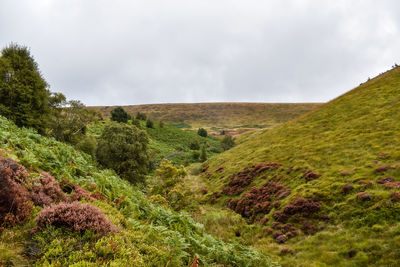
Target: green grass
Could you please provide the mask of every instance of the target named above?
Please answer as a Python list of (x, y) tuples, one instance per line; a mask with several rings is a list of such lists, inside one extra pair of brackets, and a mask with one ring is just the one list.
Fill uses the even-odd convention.
[(99, 170), (89, 155), (79, 152), (70, 146), (50, 138), (45, 138), (28, 129), (21, 129), (0, 116), (0, 155), (13, 158), (25, 166), (34, 177), (41, 170), (49, 172), (59, 181), (66, 178), (89, 190), (90, 184), (95, 183), (96, 189), (106, 197), (108, 201), (96, 201), (90, 203), (101, 209), (104, 213), (120, 231), (103, 238), (89, 231), (81, 232), (73, 232), (65, 228), (49, 227), (34, 234), (30, 232), (36, 225), (35, 219), (41, 208), (35, 207), (31, 217), (24, 225), (0, 229), (0, 264), (44, 266), (145, 266), (187, 266), (197, 253), (203, 265), (223, 264), (234, 266), (266, 266), (273, 265), (268, 256), (241, 245), (221, 241), (206, 233), (203, 226), (193, 221), (188, 215), (172, 211), (151, 203), (141, 191), (118, 177), (112, 170)]
[[(192, 157), (193, 150), (190, 149), (190, 144), (195, 141), (199, 142), (200, 146), (205, 145), (207, 148), (207, 153), (209, 158), (223, 151), (219, 138), (211, 136), (205, 138), (200, 136), (195, 131), (186, 131), (176, 127), (166, 124), (162, 127), (160, 127), (159, 123), (154, 123), (154, 128), (147, 128), (144, 121), (140, 121), (140, 127), (148, 133), (150, 139), (149, 142), (149, 152), (153, 166), (154, 167), (165, 157), (177, 153), (177, 154), (168, 158), (176, 165), (187, 165), (198, 161)], [(103, 130), (107, 123), (107, 121), (103, 121), (90, 125), (88, 128), (88, 134), (96, 138), (100, 137)]]
[[(395, 203), (390, 200), (390, 194), (394, 191), (399, 192), (399, 189), (391, 189), (375, 182), (382, 177), (393, 177), (396, 181), (400, 181), (400, 69), (394, 69), (381, 75), (328, 103), (301, 117), (272, 129), (248, 137), (236, 147), (219, 155), (208, 162), (211, 178), (204, 178), (210, 193), (220, 191), (221, 187), (229, 181), (228, 177), (246, 167), (260, 162), (277, 161), (283, 164), (277, 173), (279, 178), (275, 178), (291, 189), (292, 193), (282, 203), (281, 207), (298, 196), (318, 196), (323, 204), (321, 213), (329, 216), (330, 220), (325, 224), (325, 229), (312, 236), (302, 234), (281, 245), (274, 244), (271, 237), (262, 235), (262, 226), (256, 234), (260, 237), (251, 242), (262, 251), (271, 251), (277, 254), (283, 246), (295, 249), (295, 254), (284, 256), (282, 260), (283, 265), (298, 266), (317, 266), (332, 265), (363, 266), (368, 265), (393, 266), (400, 255), (400, 244), (396, 235), (400, 227), (400, 203)], [(311, 170), (321, 174), (320, 178), (306, 183), (302, 173)], [(357, 201), (356, 194), (363, 191), (372, 195), (372, 201)], [(272, 178), (272, 173), (265, 178), (259, 177), (248, 187), (261, 185)], [(342, 194), (342, 187), (350, 183), (355, 189), (348, 194)], [(378, 166), (389, 166), (393, 168), (384, 173), (373, 172)], [(216, 205), (224, 207), (229, 197), (222, 197)], [(354, 248), (357, 252), (355, 257), (349, 258), (347, 252)], [(277, 208), (266, 216), (270, 219), (266, 226), (270, 226), (274, 220), (271, 216)], [(349, 175), (340, 175), (343, 170), (353, 170)], [(225, 167), (221, 172), (215, 172), (219, 166)], [(373, 180), (372, 185), (364, 185), (367, 180)], [(289, 173), (285, 171), (290, 168), (294, 170)]]

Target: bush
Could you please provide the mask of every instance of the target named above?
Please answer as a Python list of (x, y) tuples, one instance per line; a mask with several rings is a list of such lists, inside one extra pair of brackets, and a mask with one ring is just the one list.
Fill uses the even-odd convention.
[(159, 127), (162, 128), (164, 127), (164, 125), (163, 121), (160, 121), (159, 123)]
[(30, 200), (30, 196), (28, 190), (24, 187), (25, 184), (29, 185), (28, 176), (29, 176), (25, 168), (13, 160), (11, 159), (6, 159), (0, 156), (0, 224), (8, 224), (12, 225), (19, 224), (25, 221), (32, 211), (32, 204)]
[(67, 200), (58, 182), (50, 174), (43, 172), (41, 178), (34, 181), (31, 193), (31, 197), (35, 205), (42, 206), (48, 206), (53, 203)]
[(189, 146), (191, 150), (198, 150), (200, 149), (200, 145), (198, 141), (199, 140), (193, 140), (190, 144), (190, 146)]
[(136, 117), (137, 120), (140, 120), (145, 121), (147, 118), (146, 114), (139, 112), (137, 112)]
[(39, 214), (36, 220), (39, 230), (46, 228), (49, 224), (58, 227), (66, 227), (76, 231), (82, 231), (89, 230), (101, 234), (106, 234), (110, 232), (114, 232), (117, 230), (99, 209), (89, 204), (82, 204), (78, 202), (67, 203), (62, 201), (61, 203), (45, 207)]
[(229, 135), (225, 135), (223, 139), (221, 141), (221, 145), (224, 150), (224, 151), (228, 150), (234, 146), (235, 144), (234, 139)]
[(199, 128), (197, 134), (198, 132), (198, 135), (203, 137), (207, 137), (208, 133), (207, 132), (204, 128)]
[(125, 124), (111, 123), (106, 126), (100, 138), (99, 139), (96, 154), (97, 159), (104, 167), (113, 169), (123, 178), (133, 183), (144, 182), (145, 175), (148, 171), (149, 159), (147, 151), (147, 148), (149, 140), (147, 133), (139, 129), (135, 126), (130, 126)]
[(198, 151), (192, 151), (192, 158), (197, 161), (198, 160), (200, 156), (200, 152)]
[(204, 144), (201, 149), (200, 157), (200, 161), (203, 162), (207, 160), (207, 156), (206, 147)]
[(129, 116), (125, 110), (121, 107), (116, 107), (110, 112), (111, 114), (111, 120), (114, 121), (122, 123), (127, 123), (129, 118)]
[(96, 139), (90, 136), (86, 136), (76, 145), (78, 149), (90, 155), (94, 158), (96, 153), (97, 143)]
[(154, 125), (152, 120), (148, 119), (147, 119), (146, 123), (146, 127), (149, 128), (154, 128)]

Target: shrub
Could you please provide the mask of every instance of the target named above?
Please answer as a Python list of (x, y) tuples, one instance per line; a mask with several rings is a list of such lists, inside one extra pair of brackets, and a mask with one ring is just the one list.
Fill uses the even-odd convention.
[(43, 172), (41, 178), (34, 181), (33, 186), (31, 192), (31, 197), (35, 205), (42, 206), (48, 206), (53, 203), (67, 200), (58, 182), (50, 174)]
[(32, 204), (30, 200), (30, 196), (28, 191), (24, 185), (29, 184), (28, 177), (29, 176), (25, 168), (13, 160), (11, 159), (6, 159), (0, 156), (0, 224), (6, 224), (15, 225), (24, 222), (31, 212), (32, 210)]
[(115, 123), (113, 122), (106, 126), (99, 140), (96, 155), (97, 159), (104, 167), (113, 169), (123, 178), (133, 183), (144, 182), (145, 175), (148, 171), (149, 159), (147, 151), (147, 147), (149, 140), (146, 132), (139, 129), (135, 126), (131, 126), (124, 124)]
[(201, 149), (200, 157), (200, 161), (203, 162), (207, 160), (207, 156), (206, 147), (204, 144)]
[(191, 141), (191, 142), (189, 146), (191, 150), (198, 150), (200, 149), (200, 145), (198, 141), (199, 140), (195, 140)]
[(251, 166), (252, 167), (247, 167), (235, 175), (231, 176), (228, 186), (223, 186), (222, 192), (227, 195), (238, 195), (243, 192), (246, 187), (259, 175), (264, 172), (268, 170), (274, 170), (280, 168), (281, 164), (277, 162), (264, 162)]
[(110, 112), (111, 114), (111, 120), (114, 121), (122, 123), (127, 123), (128, 121), (129, 116), (125, 110), (121, 107), (116, 107)]
[(197, 134), (198, 132), (198, 135), (203, 137), (207, 137), (208, 133), (207, 132), (204, 128), (199, 128)]
[(224, 151), (228, 150), (234, 146), (235, 144), (233, 137), (230, 135), (225, 135), (223, 139), (221, 141), (222, 149), (223, 147)]
[(160, 121), (159, 123), (159, 127), (162, 128), (164, 127), (164, 125), (163, 121)]
[(61, 203), (45, 207), (39, 214), (36, 220), (39, 229), (42, 229), (49, 225), (52, 225), (58, 227), (66, 227), (76, 231), (81, 231), (90, 230), (102, 234), (106, 234), (110, 232), (114, 232), (117, 230), (99, 209), (89, 204), (82, 204), (78, 202), (67, 203), (62, 201)]
[(148, 119), (147, 119), (146, 123), (146, 127), (149, 128), (154, 128), (154, 124), (152, 120)]
[(84, 198), (89, 201), (93, 201), (94, 199), (86, 190), (77, 185), (74, 185), (74, 191), (72, 195), (71, 196), (71, 200), (75, 201), (80, 200)]
[(77, 148), (82, 151), (92, 156), (93, 157), (95, 157), (97, 145), (97, 142), (95, 138), (89, 136), (85, 136), (77, 145)]
[(200, 156), (200, 152), (198, 151), (192, 151), (192, 158), (197, 161), (198, 160)]
[(136, 117), (137, 120), (140, 120), (145, 121), (147, 118), (146, 114), (139, 112), (137, 112)]

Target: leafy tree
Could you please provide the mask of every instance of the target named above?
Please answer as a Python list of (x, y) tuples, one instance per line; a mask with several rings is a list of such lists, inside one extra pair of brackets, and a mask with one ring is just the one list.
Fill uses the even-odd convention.
[(203, 162), (207, 160), (207, 154), (206, 147), (204, 144), (201, 149), (200, 157), (200, 161)]
[(0, 60), (0, 114), (15, 122), (19, 126), (32, 127), (43, 133), (46, 126), (47, 117), (50, 113), (50, 109), (49, 100), (50, 94), (47, 83), (42, 76), (37, 64), (31, 55), (29, 49), (26, 47), (15, 44), (11, 44), (2, 50)]
[(98, 145), (96, 153), (97, 159), (104, 167), (114, 169), (122, 178), (127, 180), (134, 184), (139, 183), (144, 183), (145, 174), (147, 174), (149, 162), (147, 147), (149, 142), (148, 136), (146, 132), (134, 126), (112, 122), (106, 126), (98, 142)]
[(139, 112), (137, 112), (136, 117), (136, 119), (140, 120), (145, 121), (147, 118), (146, 114)]
[(149, 119), (147, 119), (146, 123), (146, 127), (149, 128), (153, 128), (154, 126), (153, 121)]
[(222, 147), (225, 151), (230, 149), (231, 148), (235, 145), (234, 138), (230, 135), (225, 135), (223, 139), (221, 141), (221, 145)]
[(114, 121), (122, 123), (127, 123), (129, 118), (129, 116), (127, 112), (121, 107), (115, 107), (111, 112), (111, 120)]
[(185, 195), (185, 191), (182, 183), (184, 178), (187, 174), (183, 166), (179, 167), (175, 167), (169, 160), (163, 159), (160, 163), (159, 167), (156, 171), (156, 175), (160, 182), (152, 188), (152, 193), (157, 194), (163, 197), (167, 201), (169, 205), (176, 210), (179, 210), (188, 205), (190, 198)]
[(207, 137), (208, 133), (207, 132), (204, 128), (199, 128), (197, 134), (198, 132), (198, 135), (203, 137)]
[(48, 127), (47, 134), (55, 138), (60, 141), (70, 143), (75, 145), (76, 144), (83, 141), (85, 137), (87, 125), (98, 120), (99, 116), (97, 112), (87, 109), (84, 104), (79, 101), (72, 100), (67, 102), (62, 94), (53, 94), (50, 98), (51, 100), (52, 112), (48, 120)]

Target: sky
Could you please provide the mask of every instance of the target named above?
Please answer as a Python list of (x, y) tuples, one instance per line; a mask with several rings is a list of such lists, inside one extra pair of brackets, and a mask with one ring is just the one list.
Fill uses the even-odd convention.
[(29, 47), (51, 91), (64, 93), (68, 99), (80, 100), (87, 105), (128, 105), (154, 103), (227, 102), (326, 102), (354, 88), (363, 82), (391, 68), (394, 63), (400, 63), (400, 0), (337, 0), (333, 1), (303, 0), (119, 0), (0, 0), (0, 45), (2, 49), (12, 42)]

